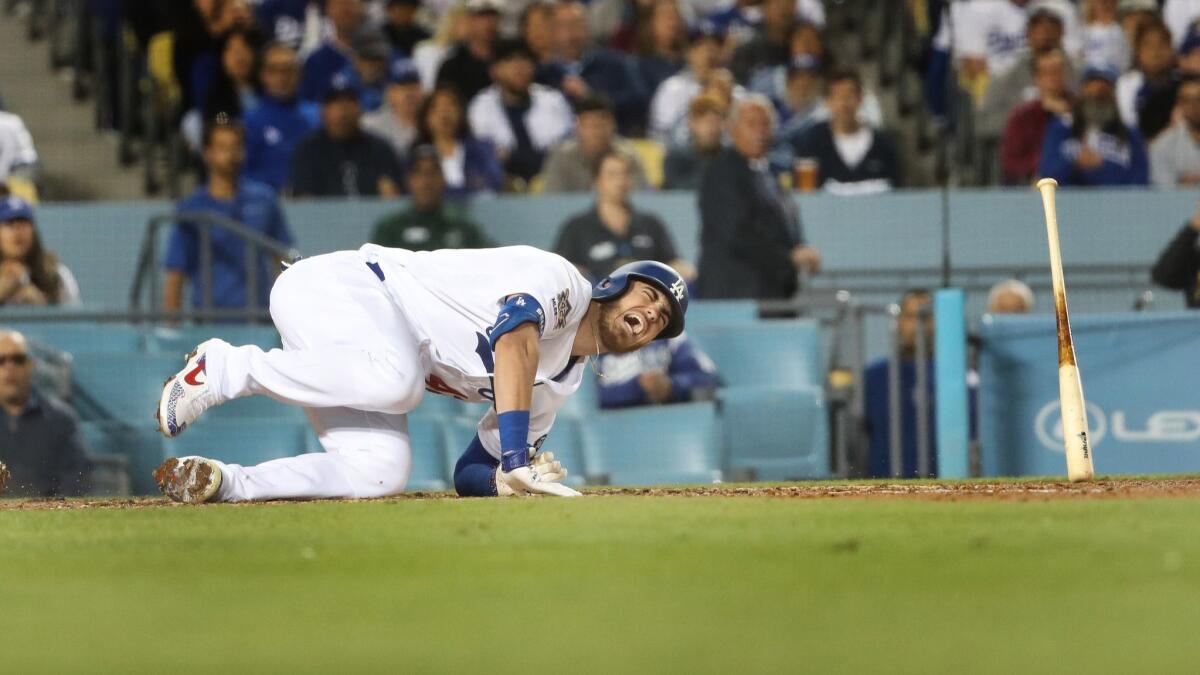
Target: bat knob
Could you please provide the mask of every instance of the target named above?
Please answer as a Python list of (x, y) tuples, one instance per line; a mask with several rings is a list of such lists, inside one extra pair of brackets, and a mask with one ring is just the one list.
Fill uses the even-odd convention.
[(1046, 187), (1057, 187), (1058, 184), (1055, 178), (1042, 178), (1035, 184), (1036, 188), (1040, 190)]

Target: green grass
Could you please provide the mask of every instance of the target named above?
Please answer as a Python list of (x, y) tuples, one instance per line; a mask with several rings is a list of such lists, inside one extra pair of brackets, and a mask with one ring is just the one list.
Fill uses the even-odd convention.
[(853, 672), (858, 673), (1197, 672), (1200, 617), (1200, 500), (1067, 500), (1022, 502), (882, 500), (788, 500), (759, 498), (607, 497), (577, 500), (416, 500), (179, 508), (0, 512), (0, 671), (8, 673), (511, 672)]

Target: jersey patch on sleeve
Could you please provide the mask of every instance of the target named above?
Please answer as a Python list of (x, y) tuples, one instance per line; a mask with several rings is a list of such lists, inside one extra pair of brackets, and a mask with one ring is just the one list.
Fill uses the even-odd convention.
[(536, 323), (539, 335), (543, 334), (545, 329), (545, 313), (540, 304), (531, 294), (518, 294), (509, 297), (501, 307), (495, 323), (490, 331), (489, 340), (490, 346), (494, 351), (496, 343), (500, 336), (513, 330), (525, 323)]
[(555, 296), (552, 302), (552, 306), (555, 322), (555, 330), (562, 329), (565, 325), (572, 308), (570, 301), (570, 288), (563, 290)]

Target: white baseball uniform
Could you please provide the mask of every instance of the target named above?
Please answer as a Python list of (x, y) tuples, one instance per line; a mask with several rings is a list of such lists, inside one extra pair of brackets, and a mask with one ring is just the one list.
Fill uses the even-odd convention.
[[(591, 301), (591, 285), (565, 258), (531, 247), (415, 252), (367, 244), (357, 251), (336, 252), (299, 261), (279, 277), (271, 292), (270, 310), (284, 347), (264, 352), (256, 346), (225, 347), (218, 344), (206, 352), (206, 377), (222, 401), (258, 393), (304, 409), (326, 452), (279, 459), (250, 467), (221, 464), (223, 475), (218, 501), (385, 496), (403, 491), (410, 472), (411, 453), (406, 414), (417, 407), (427, 391), (475, 402), (492, 400), (493, 358), (488, 338), (504, 299), (523, 293), (540, 304), (540, 355), (533, 392), (528, 441), (531, 445), (547, 434), (563, 401), (579, 387), (588, 358), (571, 356), (572, 342)], [(477, 425), (483, 448), (498, 459), (501, 447), (494, 406)]]

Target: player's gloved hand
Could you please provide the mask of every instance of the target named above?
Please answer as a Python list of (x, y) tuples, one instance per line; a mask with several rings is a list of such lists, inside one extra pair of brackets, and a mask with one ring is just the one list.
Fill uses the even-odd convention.
[(515, 493), (538, 494), (545, 494), (566, 497), (574, 497), (581, 496), (581, 493), (569, 487), (542, 477), (533, 466), (527, 465), (508, 472), (498, 470), (497, 479), (497, 490), (499, 495), (501, 482)]
[(552, 452), (547, 451), (536, 454), (531, 459), (530, 465), (537, 471), (542, 481), (559, 482), (568, 475), (567, 469), (557, 460)]

